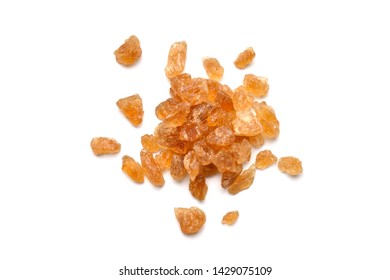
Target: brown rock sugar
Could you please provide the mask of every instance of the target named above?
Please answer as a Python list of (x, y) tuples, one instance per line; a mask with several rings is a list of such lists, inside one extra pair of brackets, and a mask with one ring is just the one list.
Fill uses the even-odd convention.
[[(277, 162), (277, 157), (269, 150), (263, 150), (256, 155), (255, 164), (248, 165), (251, 159), (252, 148), (259, 148), (269, 139), (273, 139), (279, 137), (279, 122), (272, 107), (265, 102), (255, 99), (267, 97), (269, 89), (267, 78), (251, 74), (246, 74), (241, 85), (233, 90), (220, 82), (224, 73), (224, 69), (216, 58), (203, 58), (203, 65), (208, 78), (193, 77), (184, 71), (187, 57), (187, 42), (181, 41), (171, 45), (168, 56), (165, 73), (170, 85), (169, 97), (155, 107), (155, 115), (160, 121), (152, 134), (146, 134), (141, 137), (142, 149), (140, 153), (140, 164), (131, 157), (126, 155), (122, 157), (122, 170), (133, 180), (138, 183), (144, 183), (144, 175), (155, 186), (162, 187), (165, 182), (163, 171), (168, 170), (174, 181), (188, 180), (189, 191), (194, 198), (200, 201), (205, 200), (208, 192), (207, 178), (216, 174), (221, 173), (221, 187), (233, 195), (250, 188), (255, 179), (256, 169), (266, 169)], [(189, 208), (175, 208), (175, 214), (183, 234), (196, 234), (206, 221), (206, 214), (196, 206)], [(119, 99), (116, 104), (120, 110), (135, 127), (142, 123), (144, 114), (142, 100), (138, 93), (131, 96)], [(114, 53), (119, 64), (130, 65), (139, 59), (142, 53), (139, 40), (133, 35)], [(112, 138), (97, 137), (92, 140), (91, 147), (95, 154), (119, 153), (121, 145)], [(299, 175), (303, 171), (301, 161), (294, 157), (281, 157), (277, 165), (281, 171), (293, 176)], [(234, 63), (237, 68), (242, 69), (250, 65), (255, 57), (254, 48), (248, 48), (239, 54)], [(238, 211), (230, 211), (223, 217), (222, 224), (234, 224), (238, 217)]]

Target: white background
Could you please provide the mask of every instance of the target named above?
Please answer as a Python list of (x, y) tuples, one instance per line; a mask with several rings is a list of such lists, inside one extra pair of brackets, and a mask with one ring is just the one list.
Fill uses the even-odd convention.
[[(272, 275), (263, 279), (390, 279), (389, 174), (389, 76), (390, 72), (389, 11), (385, 1), (44, 1), (1, 1), (0, 6), (0, 148), (0, 279), (139, 279), (118, 275), (123, 266), (200, 268), (212, 270), (214, 266), (273, 266)], [(158, 122), (154, 114), (155, 105), (169, 97), (169, 85), (163, 73), (170, 44), (185, 39), (188, 45), (187, 71), (194, 76), (206, 77), (200, 60), (204, 56), (217, 57), (225, 68), (224, 82), (234, 88), (242, 82), (245, 73), (267, 76), (271, 87), (266, 102), (274, 107), (281, 124), (281, 133), (277, 141), (265, 144), (278, 156), (293, 155), (303, 160), (304, 174), (295, 180), (279, 172), (275, 166), (258, 173), (251, 188), (235, 196), (228, 195), (219, 187), (219, 178), (209, 181), (209, 194), (202, 204), (191, 197), (186, 183), (176, 184), (167, 173), (165, 186), (159, 190), (149, 184), (135, 185), (121, 170), (121, 158), (125, 153), (139, 159), (140, 135), (151, 133)], [(198, 235), (190, 237), (182, 235), (174, 216), (173, 207), (199, 206), (207, 213), (207, 223)], [(141, 128), (133, 128), (114, 105), (118, 99), (138, 92), (144, 98), (145, 120)], [(132, 33), (139, 37), (143, 50), (142, 59), (133, 68), (123, 68), (115, 62), (113, 51)], [(122, 143), (122, 152), (116, 156), (95, 157), (88, 146), (91, 138), (97, 136), (112, 136)], [(258, 53), (252, 66), (242, 72), (231, 64), (238, 53), (250, 45)], [(235, 226), (229, 227), (219, 224), (223, 213), (236, 209), (242, 214)], [(208, 275), (198, 279), (231, 279)], [(258, 279), (253, 275), (234, 279)], [(167, 278), (188, 279), (183, 276)]]

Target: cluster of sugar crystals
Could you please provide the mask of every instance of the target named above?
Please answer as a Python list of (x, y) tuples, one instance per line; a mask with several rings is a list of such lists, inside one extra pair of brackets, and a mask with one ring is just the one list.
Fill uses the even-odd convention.
[[(269, 149), (262, 151), (257, 154), (255, 163), (246, 168), (243, 166), (251, 160), (252, 147), (260, 148), (266, 139), (273, 139), (279, 136), (279, 122), (273, 109), (264, 101), (259, 102), (255, 99), (267, 96), (269, 88), (267, 78), (250, 74), (246, 74), (241, 85), (233, 90), (227, 85), (221, 83), (224, 69), (216, 58), (203, 58), (203, 64), (208, 78), (198, 78), (184, 72), (187, 53), (187, 45), (185, 41), (173, 43), (169, 52), (165, 73), (170, 83), (169, 97), (156, 106), (155, 113), (160, 122), (152, 134), (146, 134), (141, 137), (142, 149), (140, 153), (141, 165), (127, 155), (122, 158), (122, 170), (138, 183), (143, 183), (145, 175), (154, 186), (162, 187), (165, 183), (163, 171), (167, 169), (174, 180), (181, 181), (187, 177), (189, 178), (189, 190), (193, 197), (201, 201), (205, 199), (208, 191), (207, 178), (221, 172), (221, 187), (234, 195), (249, 188), (254, 180), (256, 169), (265, 169), (278, 161)], [(205, 215), (201, 209), (193, 208), (176, 208), (175, 213), (184, 234), (195, 234), (205, 222)], [(135, 95), (118, 100), (117, 106), (133, 125), (137, 126), (141, 124), (144, 114), (141, 96)], [(302, 172), (301, 162), (294, 157), (281, 158), (278, 166), (281, 171), (293, 176), (298, 175)], [(237, 68), (243, 69), (253, 61), (255, 54), (252, 48), (248, 48), (238, 56), (234, 63)], [(238, 216), (238, 212), (234, 211), (226, 215), (221, 223), (233, 224)], [(102, 152), (94, 147), (94, 153), (111, 153), (119, 151), (110, 147)]]
[[(258, 148), (264, 143), (264, 139), (277, 137), (279, 133), (279, 123), (272, 108), (265, 103), (255, 101), (255, 97), (265, 97), (268, 92), (268, 83), (266, 78), (246, 74), (242, 85), (233, 90), (227, 85), (222, 84), (223, 69), (216, 58), (203, 58), (203, 65), (209, 78), (192, 77), (189, 73), (184, 73), (187, 45), (182, 41), (173, 44), (169, 52), (166, 68), (166, 74), (170, 83), (170, 97), (158, 104), (154, 112), (161, 122), (154, 131), (155, 142), (159, 148), (156, 158), (161, 170), (168, 169), (175, 180), (181, 180), (188, 176), (190, 193), (197, 199), (204, 200), (208, 189), (206, 178), (217, 173), (221, 173), (221, 186), (232, 194), (236, 194), (250, 187), (253, 182), (255, 174), (255, 164), (245, 170), (244, 165), (251, 160), (252, 147)], [(250, 55), (248, 62), (254, 58), (253, 49), (247, 48)], [(161, 160), (166, 153), (171, 155), (166, 160)], [(147, 148), (144, 144), (145, 140), (143, 135), (143, 147)]]

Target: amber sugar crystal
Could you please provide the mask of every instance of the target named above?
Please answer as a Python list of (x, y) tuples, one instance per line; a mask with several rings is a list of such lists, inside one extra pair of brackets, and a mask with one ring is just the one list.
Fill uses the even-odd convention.
[(192, 196), (201, 201), (205, 199), (208, 189), (208, 187), (206, 183), (206, 179), (203, 173), (199, 175), (193, 180), (190, 180), (189, 187), (190, 193), (191, 191)]
[(173, 151), (167, 149), (160, 151), (157, 155), (156, 153), (155, 159), (158, 164), (162, 170), (165, 170), (170, 169), (172, 161), (173, 155), (174, 154)]
[(157, 142), (158, 138), (153, 135), (146, 134), (141, 137), (141, 141), (143, 148), (144, 148), (150, 152), (155, 153), (153, 152), (157, 152), (160, 148)]
[(139, 39), (134, 35), (132, 35), (116, 50), (115, 50), (114, 54), (117, 62), (125, 66), (129, 66), (135, 63), (140, 58), (142, 54), (142, 50), (141, 48)]
[(248, 74), (244, 76), (243, 85), (246, 91), (252, 94), (257, 97), (261, 98), (266, 96), (268, 93), (269, 87), (268, 83), (268, 79), (264, 77), (258, 76), (252, 74)]
[(252, 108), (254, 100), (254, 97), (249, 94), (246, 89), (242, 86), (241, 86), (236, 89), (235, 89), (232, 97), (232, 101), (234, 109), (237, 111), (245, 110), (250, 109)]
[(221, 180), (221, 186), (226, 189), (227, 188), (232, 185), (232, 184), (241, 173), (242, 171), (242, 165), (238, 165), (236, 169), (233, 171), (226, 171), (222, 173)]
[(180, 41), (182, 42), (177, 42), (172, 45), (169, 51), (167, 64), (165, 68), (165, 73), (168, 78), (171, 78), (182, 73), (184, 70), (186, 61), (187, 53), (187, 45), (185, 41)]
[(262, 128), (262, 134), (264, 138), (268, 138), (273, 139), (279, 136), (279, 122), (274, 111), (272, 107), (267, 105), (268, 104), (264, 101), (260, 103), (256, 101), (255, 101), (253, 105), (253, 108), (256, 113), (257, 118)]
[(97, 137), (92, 139), (90, 145), (93, 152), (96, 155), (112, 154), (119, 153), (121, 148), (121, 144), (116, 141), (115, 139), (106, 137)]
[(256, 159), (255, 165), (257, 169), (261, 169), (261, 170), (265, 169), (274, 164), (277, 162), (277, 157), (269, 150), (264, 150), (262, 151), (261, 151), (257, 154)]
[(234, 60), (234, 64), (237, 68), (242, 69), (246, 68), (249, 64), (251, 64), (256, 55), (252, 47), (249, 47), (239, 54), (235, 61)]
[(155, 186), (160, 187), (164, 185), (165, 181), (160, 167), (156, 161), (151, 153), (145, 149), (142, 149), (140, 153), (141, 163), (144, 173), (150, 182), (151, 183)]
[(142, 122), (144, 113), (143, 108), (142, 98), (137, 94), (134, 94), (134, 95), (124, 98), (119, 99), (116, 103), (116, 104), (121, 111), (131, 123), (135, 126), (139, 126)]
[(189, 151), (185, 156), (183, 161), (184, 165), (185, 168), (190, 177), (191, 180), (194, 180), (198, 175), (200, 171), (200, 164), (196, 156), (194, 151)]
[(206, 221), (206, 216), (204, 212), (200, 209), (196, 207), (193, 207), (189, 208), (175, 208), (174, 210), (176, 218), (179, 223), (182, 232), (187, 235), (197, 233), (202, 227)]
[(220, 81), (221, 80), (224, 73), (224, 68), (220, 65), (219, 61), (215, 58), (214, 58), (207, 57), (203, 58), (203, 65), (208, 77), (212, 80)]
[(187, 173), (186, 169), (184, 165), (184, 156), (182, 155), (177, 154), (173, 154), (171, 162), (170, 174), (174, 180), (179, 181), (183, 180), (187, 175)]
[(225, 126), (221, 126), (212, 131), (207, 137), (207, 143), (211, 145), (211, 146), (218, 147), (228, 146), (232, 144), (235, 138), (233, 131), (228, 127)]
[(300, 175), (303, 171), (302, 163), (301, 162), (298, 158), (290, 156), (286, 156), (288, 157), (281, 157), (278, 162), (278, 167), (280, 171), (289, 175), (294, 176)]
[(255, 174), (255, 166), (253, 163), (249, 168), (241, 173), (227, 189), (229, 193), (234, 195), (240, 192), (249, 188), (252, 184), (254, 180)]
[(231, 225), (233, 225), (237, 220), (239, 216), (239, 212), (237, 211), (230, 211), (224, 215), (222, 220), (222, 224)]
[(234, 134), (240, 136), (254, 136), (259, 134), (262, 132), (262, 128), (261, 124), (256, 116), (252, 110), (242, 110), (237, 112), (236, 113), (236, 117), (233, 121), (232, 123), (234, 130)]
[(132, 157), (126, 155), (122, 157), (122, 170), (132, 179), (136, 182), (139, 183), (143, 183), (144, 181), (144, 173), (142, 168), (140, 164), (133, 159)]

